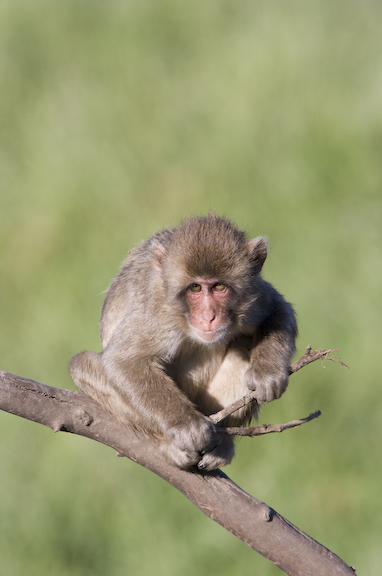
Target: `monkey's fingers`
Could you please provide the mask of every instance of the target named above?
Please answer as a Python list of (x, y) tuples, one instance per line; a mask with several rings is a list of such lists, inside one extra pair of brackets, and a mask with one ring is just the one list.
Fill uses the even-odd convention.
[(220, 434), (216, 434), (213, 436), (218, 437), (218, 443), (213, 447), (210, 443), (202, 458), (197, 465), (198, 469), (210, 471), (224, 466), (230, 463), (235, 453), (233, 440), (231, 436)]

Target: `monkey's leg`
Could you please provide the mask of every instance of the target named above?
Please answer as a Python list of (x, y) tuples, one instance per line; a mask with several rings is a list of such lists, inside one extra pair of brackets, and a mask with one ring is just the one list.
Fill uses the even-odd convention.
[(102, 354), (89, 351), (84, 351), (72, 357), (69, 363), (69, 371), (72, 378), (77, 387), (88, 396), (121, 420), (126, 422), (128, 419), (132, 424), (133, 420), (131, 411), (126, 403), (122, 403), (120, 395), (114, 387), (110, 383), (105, 373), (102, 363)]

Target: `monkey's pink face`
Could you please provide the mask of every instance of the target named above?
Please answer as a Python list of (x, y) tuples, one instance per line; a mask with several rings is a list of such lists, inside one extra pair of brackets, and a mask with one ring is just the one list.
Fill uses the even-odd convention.
[(195, 282), (188, 287), (186, 295), (187, 303), (189, 311), (189, 322), (194, 335), (199, 339), (206, 342), (214, 342), (223, 336), (227, 329), (227, 308), (230, 296), (230, 291), (228, 287), (219, 281), (215, 280), (196, 279)]

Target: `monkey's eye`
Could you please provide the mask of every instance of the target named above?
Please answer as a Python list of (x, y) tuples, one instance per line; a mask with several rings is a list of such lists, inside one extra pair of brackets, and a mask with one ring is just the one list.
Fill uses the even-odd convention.
[(216, 283), (215, 285), (214, 283), (213, 289), (218, 292), (221, 292), (225, 290), (226, 286), (224, 284), (220, 283)]
[(194, 284), (192, 284), (189, 288), (190, 291), (194, 293), (197, 293), (201, 291), (201, 285), (196, 283)]

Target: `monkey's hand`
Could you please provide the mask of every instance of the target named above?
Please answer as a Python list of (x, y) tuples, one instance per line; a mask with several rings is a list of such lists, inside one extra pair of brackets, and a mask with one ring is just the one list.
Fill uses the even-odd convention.
[(267, 366), (261, 366), (261, 363), (257, 363), (249, 368), (246, 374), (246, 382), (249, 389), (256, 392), (255, 396), (258, 403), (263, 403), (270, 402), (281, 397), (288, 385), (289, 367), (282, 366), (278, 366), (275, 364), (267, 364)]
[(174, 423), (164, 431), (165, 441), (162, 446), (165, 455), (172, 463), (181, 468), (188, 468), (197, 464), (202, 459), (202, 453), (206, 446), (210, 443), (215, 430), (213, 423), (205, 416), (193, 409), (193, 413), (184, 414), (180, 423)]
[(189, 418), (187, 423), (183, 422), (168, 429), (165, 435), (166, 441), (162, 444), (162, 449), (169, 460), (178, 467), (187, 469), (197, 465), (199, 469), (212, 470), (222, 466), (230, 462), (234, 454), (232, 439), (226, 435), (223, 442), (223, 435), (216, 432), (214, 424), (205, 416), (195, 411), (192, 418)]

